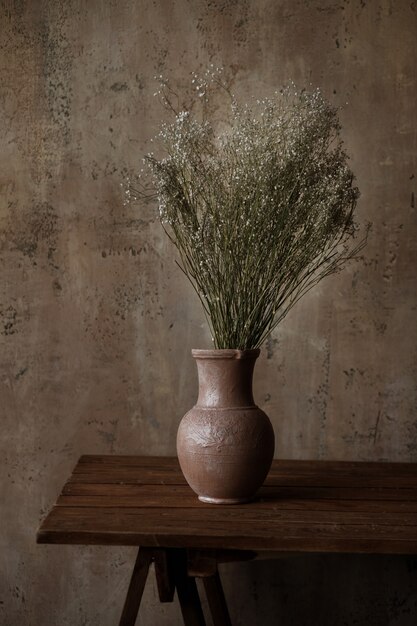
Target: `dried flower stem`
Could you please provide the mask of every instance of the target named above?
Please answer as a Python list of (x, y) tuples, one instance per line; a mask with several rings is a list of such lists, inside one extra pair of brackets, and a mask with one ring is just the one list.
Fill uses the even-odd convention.
[[(294, 88), (286, 88), (272, 98), (259, 101), (252, 107), (231, 103), (230, 128), (219, 134), (206, 118), (209, 89), (200, 82), (198, 86), (206, 102), (202, 122), (189, 110), (177, 112), (170, 101), (167, 87), (163, 92), (166, 101), (175, 113), (174, 123), (162, 127), (159, 138), (167, 154), (160, 160), (149, 154), (145, 159), (152, 170), (162, 225), (179, 252), (179, 265), (197, 292), (212, 332), (215, 347), (246, 349), (258, 347), (301, 297), (323, 278), (339, 269), (363, 248), (367, 236), (358, 242), (354, 239), (355, 227), (353, 216), (358, 196), (342, 145), (337, 112), (322, 97), (318, 91), (297, 93)], [(136, 193), (143, 199), (148, 195), (145, 188)]]

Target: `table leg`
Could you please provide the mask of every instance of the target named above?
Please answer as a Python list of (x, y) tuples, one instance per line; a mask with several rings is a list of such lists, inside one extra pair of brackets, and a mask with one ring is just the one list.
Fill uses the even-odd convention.
[(188, 550), (188, 575), (201, 578), (203, 582), (214, 626), (231, 626), (231, 622), (226, 601), (218, 571), (218, 564), (220, 560), (224, 562), (238, 560), (245, 560), (253, 557), (253, 553), (233, 552), (229, 551), (225, 552), (202, 550)]
[(204, 577), (203, 582), (214, 626), (232, 626), (220, 578), (218, 571), (213, 575)]
[[(187, 551), (183, 549), (140, 548), (136, 560), (119, 624), (119, 626), (135, 626), (140, 605), (149, 570), (150, 564), (155, 560), (155, 569), (160, 601), (165, 602), (171, 602), (176, 588), (185, 626), (205, 626), (205, 621), (194, 575), (188, 573)], [(207, 569), (207, 563), (203, 569), (208, 573), (198, 572), (203, 579), (208, 601), (213, 620), (214, 626), (231, 626), (231, 623), (220, 579), (217, 569), (213, 573), (213, 568)]]
[(185, 550), (179, 549), (170, 551), (170, 556), (172, 560), (173, 571), (175, 582), (183, 618), (185, 626), (205, 626), (205, 621), (196, 584), (195, 577), (188, 576), (187, 567), (187, 556)]
[(154, 553), (155, 572), (158, 589), (159, 598), (162, 603), (167, 602), (172, 602), (175, 594), (175, 582), (173, 568), (173, 560), (170, 556), (170, 549), (156, 549)]
[(125, 602), (119, 624), (119, 626), (134, 626), (135, 624), (139, 608), (153, 555), (152, 549), (143, 548), (139, 548), (137, 557), (129, 586)]

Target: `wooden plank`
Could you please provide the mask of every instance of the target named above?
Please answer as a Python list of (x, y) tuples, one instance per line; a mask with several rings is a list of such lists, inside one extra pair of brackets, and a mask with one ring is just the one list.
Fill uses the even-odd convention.
[(154, 466), (158, 465), (166, 467), (167, 466), (179, 466), (177, 457), (173, 456), (162, 456), (148, 455), (144, 456), (126, 455), (82, 455), (76, 465), (88, 464), (109, 465), (127, 465), (139, 467)]
[[(265, 483), (270, 486), (306, 486), (350, 488), (368, 488), (417, 489), (417, 464), (390, 464), (388, 468), (383, 464), (376, 464), (320, 462), (311, 463), (301, 462), (301, 467), (294, 461), (290, 463), (277, 461), (273, 465)], [(145, 466), (107, 463), (91, 464), (84, 462), (77, 465), (69, 482), (83, 482), (141, 484), (187, 484), (178, 466), (173, 462), (167, 466), (151, 464), (149, 458)]]
[(154, 495), (156, 498), (160, 494), (162, 498), (172, 495), (177, 498), (189, 496), (196, 500), (196, 496), (188, 485), (159, 485), (157, 490), (154, 485), (130, 484), (83, 483), (69, 482), (64, 485), (62, 492), (63, 495), (107, 495), (110, 497), (131, 496)]
[(379, 541), (388, 545), (392, 542), (400, 541), (417, 547), (417, 527), (413, 526), (390, 524), (360, 523), (328, 522), (312, 520), (307, 524), (303, 521), (283, 519), (277, 520), (264, 520), (262, 524), (252, 520), (245, 519), (233, 524), (226, 520), (213, 518), (179, 519), (171, 513), (158, 510), (151, 516), (148, 511), (137, 510), (121, 511), (101, 509), (99, 516), (96, 509), (81, 509), (69, 509), (56, 507), (46, 519), (39, 536), (41, 543), (43, 538), (52, 536), (66, 538), (65, 542), (76, 543), (79, 536), (89, 539), (85, 543), (94, 543), (94, 532), (106, 543), (105, 536), (119, 537), (120, 545), (125, 545), (125, 539), (127, 535), (136, 537), (137, 545), (166, 546), (182, 546), (184, 542), (186, 547), (207, 547), (206, 543), (217, 538), (216, 547), (253, 549), (261, 543), (271, 549), (275, 549), (277, 545), (283, 550), (287, 539), (309, 539), (313, 545), (316, 539), (337, 539), (341, 545), (344, 541), (348, 547), (356, 540)]
[(300, 486), (296, 485), (287, 487), (283, 486), (264, 485), (259, 492), (262, 499), (288, 498), (325, 499), (348, 500), (374, 500), (413, 501), (417, 500), (417, 489), (403, 488), (405, 489), (378, 487), (334, 487)]
[(417, 464), (405, 463), (360, 463), (322, 461), (285, 464), (281, 466), (279, 461), (274, 462), (267, 478), (266, 484), (277, 485), (283, 484), (287, 486), (319, 486), (357, 488), (361, 489), (366, 488), (417, 489)]
[[(321, 474), (296, 476), (292, 475), (278, 476), (268, 475), (265, 482), (265, 486), (276, 487), (317, 487), (321, 488), (326, 487), (357, 489), (369, 488), (392, 489), (400, 490), (405, 489), (417, 489), (417, 478), (409, 477), (401, 482), (394, 477), (387, 478), (376, 476), (366, 476), (356, 477), (356, 481), (351, 476), (338, 475)], [(139, 484), (158, 485), (162, 484), (179, 485), (185, 485), (186, 481), (183, 476), (176, 473), (148, 470), (140, 471), (133, 469), (118, 468), (120, 469), (103, 471), (99, 473), (77, 473), (72, 475), (68, 482), (75, 483), (120, 484)]]
[(265, 482), (266, 485), (299, 486), (335, 487), (360, 488), (371, 488), (375, 487), (399, 489), (408, 488), (417, 489), (417, 472), (414, 474), (410, 473), (397, 475), (393, 474), (387, 476), (376, 472), (328, 472), (324, 468), (320, 468), (313, 472), (288, 473), (280, 472), (270, 472)]
[(323, 467), (326, 471), (340, 472), (359, 473), (381, 473), (385, 475), (402, 474), (410, 474), (415, 475), (416, 471), (416, 463), (406, 462), (384, 462), (362, 461), (315, 460), (302, 460), (274, 459), (270, 470), (274, 473), (282, 470), (286, 472), (289, 471), (297, 473), (314, 472)]
[(117, 468), (104, 470), (99, 473), (92, 472), (80, 473), (73, 473), (68, 482), (73, 483), (89, 483), (94, 482), (98, 484), (102, 483), (111, 484), (146, 484), (151, 485), (170, 484), (187, 484), (185, 479), (182, 474), (177, 473), (173, 473), (168, 470), (164, 471), (158, 471), (148, 468), (141, 470), (133, 468)]
[(377, 537), (359, 537), (355, 536), (346, 542), (346, 537), (330, 536), (301, 537), (281, 536), (268, 537), (264, 536), (256, 537), (242, 537), (238, 535), (228, 537), (226, 542), (224, 537), (215, 535), (209, 535), (196, 541), (194, 535), (183, 535), (179, 536), (167, 535), (152, 532), (146, 533), (139, 533), (127, 530), (123, 532), (93, 531), (86, 530), (66, 533), (62, 530), (57, 532), (51, 531), (41, 531), (38, 537), (38, 543), (76, 545), (125, 546), (141, 546), (158, 547), (163, 546), (169, 548), (178, 547), (208, 549), (225, 549), (226, 544), (228, 550), (252, 550), (258, 554), (275, 552), (280, 553), (337, 553), (417, 555), (417, 542), (405, 539), (389, 540)]
[[(317, 499), (344, 501), (366, 500), (379, 501), (377, 500), (417, 502), (417, 489), (369, 488), (350, 488), (324, 487), (280, 487), (263, 485), (258, 493), (258, 501), (277, 501), (295, 499), (306, 499), (310, 501)], [(157, 491), (153, 485), (109, 483), (85, 483), (69, 482), (63, 487), (62, 495), (104, 495), (120, 497), (128, 496), (137, 497), (152, 495), (155, 499), (169, 497), (175, 502), (182, 506), (180, 500), (187, 497), (197, 505), (201, 505), (188, 485), (159, 485)]]
[(125, 469), (129, 470), (148, 470), (177, 472), (181, 472), (178, 459), (174, 458), (169, 458), (169, 463), (167, 458), (163, 457), (125, 457), (125, 461), (119, 460), (119, 462), (115, 462), (115, 458), (109, 455), (108, 457), (102, 457), (102, 461), (81, 460), (85, 457), (82, 457), (76, 465), (73, 471), (75, 473), (96, 472), (112, 470), (121, 470)]
[[(302, 460), (274, 459), (271, 468), (271, 473), (284, 471), (294, 473), (316, 472), (321, 466), (326, 472), (330, 471), (343, 472), (374, 473), (388, 476), (406, 474), (416, 475), (417, 463), (391, 462), (378, 462), (315, 460)], [(174, 457), (152, 456), (106, 455), (84, 455), (79, 460), (76, 467), (87, 466), (119, 466), (143, 468), (150, 467), (173, 468), (179, 469), (178, 459)]]
[(155, 472), (146, 474), (137, 471), (129, 474), (125, 472), (107, 470), (100, 475), (82, 474), (73, 474), (68, 481), (70, 483), (89, 483), (94, 482), (98, 484), (105, 484), (110, 485), (114, 484), (139, 485), (187, 485), (186, 481), (184, 477), (173, 474), (155, 474)]
[[(378, 500), (374, 501), (364, 500), (290, 499), (275, 499), (265, 500), (261, 499), (241, 506), (235, 504), (232, 508), (240, 510), (244, 514), (254, 508), (258, 511), (266, 510), (279, 511), (297, 510), (306, 512), (315, 511), (333, 511), (375, 514), (379, 515), (388, 514), (397, 516), (411, 512), (417, 519), (417, 501), (390, 501)], [(138, 507), (151, 508), (169, 507), (175, 509), (183, 509), (194, 508), (200, 510), (206, 510), (208, 505), (201, 503), (194, 494), (168, 494), (144, 493), (134, 496), (99, 494), (101, 495), (65, 495), (58, 498), (56, 505), (61, 506), (79, 507), (132, 508)], [(221, 509), (225, 507), (215, 505)]]
[(389, 539), (376, 535), (369, 537), (354, 532), (348, 541), (338, 533), (328, 534), (317, 533), (313, 536), (285, 533), (279, 536), (256, 535), (252, 536), (230, 535), (226, 538), (222, 535), (211, 533), (197, 540), (193, 534), (172, 535), (160, 532), (144, 531), (140, 533), (130, 529), (124, 529), (123, 534), (118, 530), (111, 532), (97, 530), (91, 531), (84, 529), (73, 533), (45, 531), (40, 539), (39, 543), (78, 545), (137, 546), (139, 542), (144, 547), (159, 547), (163, 545), (167, 548), (181, 547), (194, 549), (198, 542), (200, 549), (223, 549), (226, 542), (230, 550), (245, 550), (249, 549), (257, 553), (264, 552), (322, 552), (384, 554), (400, 554), (417, 555), (417, 540), (412, 541), (400, 536), (396, 539)]
[(191, 508), (186, 510), (160, 507), (151, 509), (138, 507), (127, 508), (107, 507), (65, 507), (55, 506), (43, 525), (43, 529), (51, 525), (68, 524), (74, 528), (93, 521), (103, 529), (107, 522), (110, 528), (114, 528), (120, 520), (120, 525), (128, 523), (131, 527), (152, 524), (156, 527), (169, 527), (173, 533), (176, 527), (181, 528), (194, 529), (196, 534), (211, 528), (223, 528), (228, 532), (235, 533), (236, 528), (250, 530), (250, 534), (268, 532), (291, 524), (308, 527), (345, 526), (364, 526), (364, 532), (384, 532), (385, 527), (395, 527), (402, 528), (405, 535), (417, 538), (417, 516), (415, 512), (402, 513), (392, 512), (377, 516), (372, 512), (306, 510), (278, 509), (261, 509), (244, 505), (222, 506), (203, 505), (200, 510)]

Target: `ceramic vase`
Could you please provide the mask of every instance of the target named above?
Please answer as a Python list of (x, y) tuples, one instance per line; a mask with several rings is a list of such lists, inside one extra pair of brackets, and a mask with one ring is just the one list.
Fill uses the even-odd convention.
[(221, 350), (191, 350), (197, 365), (199, 388), (197, 404), (182, 418), (177, 435), (177, 451), (181, 468), (188, 483), (202, 501), (214, 504), (236, 504), (252, 500), (268, 474), (274, 454), (274, 432), (268, 416), (253, 402), (252, 381), (255, 362), (260, 353), (260, 349), (246, 350), (225, 349)]

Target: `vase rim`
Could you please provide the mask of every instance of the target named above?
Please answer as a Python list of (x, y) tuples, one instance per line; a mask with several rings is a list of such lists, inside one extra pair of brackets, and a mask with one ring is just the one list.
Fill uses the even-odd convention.
[(192, 349), (192, 356), (196, 359), (253, 359), (258, 357), (260, 353), (259, 347), (254, 349), (247, 349), (243, 350), (237, 349)]

